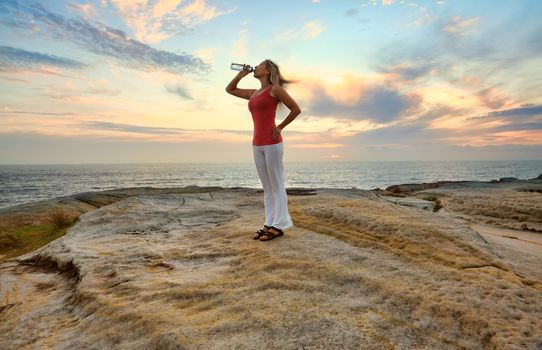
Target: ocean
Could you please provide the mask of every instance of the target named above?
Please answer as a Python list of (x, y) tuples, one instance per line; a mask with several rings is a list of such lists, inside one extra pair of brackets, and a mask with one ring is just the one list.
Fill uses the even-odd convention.
[[(83, 192), (104, 190), (125, 187), (184, 187), (188, 185), (261, 188), (254, 163), (224, 164), (181, 164), (163, 164), (95, 164), (73, 165), (0, 165), (0, 208)], [(366, 189), (383, 188), (395, 184), (430, 182), (449, 180), (466, 180), (487, 181), (504, 177), (514, 177), (522, 179), (534, 178), (542, 173), (542, 160), (538, 161), (461, 161), (415, 162), (411, 161), (397, 162), (312, 162), (284, 163), (286, 187), (321, 188), (351, 188)]]

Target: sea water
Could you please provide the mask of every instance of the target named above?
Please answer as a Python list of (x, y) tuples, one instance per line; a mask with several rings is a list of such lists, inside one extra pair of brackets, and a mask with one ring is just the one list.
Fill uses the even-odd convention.
[[(96, 191), (126, 187), (184, 187), (189, 185), (208, 186), (262, 188), (254, 164), (250, 163), (224, 164), (214, 163), (182, 164), (163, 164), (96, 164), (74, 165), (0, 165), (0, 208), (83, 192)], [(351, 188), (366, 189), (383, 188), (395, 184), (431, 182), (449, 180), (487, 181), (504, 177), (514, 177), (522, 179), (534, 178), (542, 173), (542, 161), (441, 161), (437, 162), (423, 161), (407, 161), (403, 162), (330, 162), (284, 163), (285, 181), (286, 187), (321, 188)]]

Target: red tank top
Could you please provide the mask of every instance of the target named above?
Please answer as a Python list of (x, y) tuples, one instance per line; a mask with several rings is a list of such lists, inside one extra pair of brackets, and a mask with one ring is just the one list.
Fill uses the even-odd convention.
[(265, 145), (276, 144), (282, 142), (282, 138), (281, 134), (277, 139), (273, 140), (272, 136), (275, 125), (275, 120), (276, 110), (278, 102), (270, 94), (272, 84), (259, 94), (249, 99), (248, 107), (252, 115), (254, 126), (253, 141), (253, 145), (260, 146)]

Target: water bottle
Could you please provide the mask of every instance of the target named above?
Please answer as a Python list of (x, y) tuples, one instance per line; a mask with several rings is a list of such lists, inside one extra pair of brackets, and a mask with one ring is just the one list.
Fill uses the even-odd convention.
[[(232, 63), (230, 67), (233, 70), (239, 71), (243, 71), (244, 67), (250, 65), (236, 63)], [(249, 73), (253, 72), (256, 69), (253, 67), (249, 67)]]

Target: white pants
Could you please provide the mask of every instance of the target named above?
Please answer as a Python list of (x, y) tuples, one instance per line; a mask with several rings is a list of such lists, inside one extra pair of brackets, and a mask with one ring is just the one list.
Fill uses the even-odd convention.
[(284, 184), (283, 169), (283, 143), (281, 142), (276, 144), (260, 146), (253, 145), (253, 151), (254, 159), (258, 174), (264, 190), (265, 225), (275, 227), (282, 230), (294, 227), (288, 211), (288, 202), (287, 195)]

